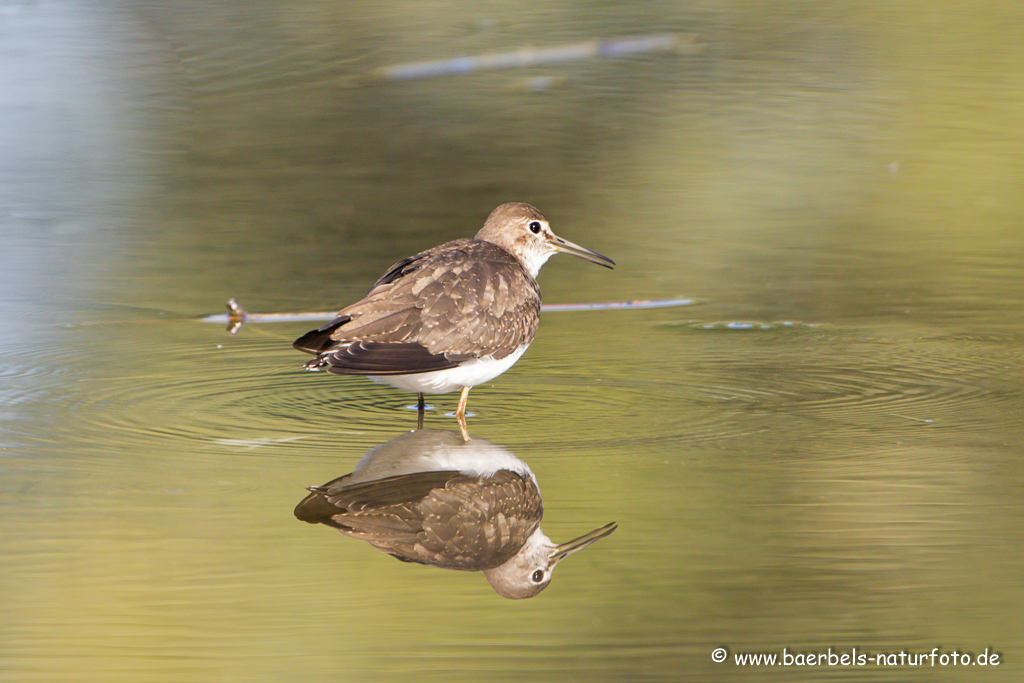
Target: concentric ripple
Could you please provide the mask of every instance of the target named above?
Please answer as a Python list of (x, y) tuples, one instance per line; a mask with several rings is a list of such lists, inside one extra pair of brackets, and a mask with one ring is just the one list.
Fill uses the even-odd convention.
[[(771, 326), (735, 334), (690, 326), (678, 329), (636, 320), (629, 332), (644, 340), (644, 346), (622, 354), (608, 332), (591, 333), (590, 344), (582, 346), (569, 324), (547, 324), (542, 339), (511, 371), (470, 393), (471, 433), (537, 452), (630, 445), (721, 442), (770, 432), (780, 414), (819, 424), (893, 436), (892, 430), (950, 425), (988, 430), (1004, 406), (1019, 403), (1024, 385), (1018, 341), (980, 336), (893, 335), (889, 338), (824, 327)], [(219, 328), (183, 319), (137, 320), (54, 330), (56, 340), (27, 358), (4, 359), (4, 405), (27, 424), (25, 442), (66, 447), (79, 454), (120, 449), (136, 452), (175, 451), (180, 458), (208, 457), (208, 453), (316, 453), (348, 448), (359, 455), (369, 443), (415, 427), (414, 395), (365, 380), (302, 371), (303, 356), (289, 347), (296, 330), (267, 332), (250, 328), (233, 337)], [(430, 397), (425, 426), (455, 430), (455, 394)]]
[[(539, 397), (545, 414), (572, 425), (582, 403), (599, 405), (598, 411), (583, 407), (582, 413), (606, 421), (596, 430), (608, 438), (608, 425), (643, 426), (642, 441), (694, 443), (749, 437), (775, 431), (778, 416), (796, 417), (821, 429), (852, 429), (861, 435), (894, 440), (907, 429), (956, 426), (960, 433), (989, 429), (1001, 420), (1014, 420), (1011, 409), (1024, 396), (1024, 369), (1018, 340), (980, 335), (914, 335), (898, 330), (887, 338), (857, 330), (802, 324), (729, 325), (720, 324), (655, 325), (643, 335), (645, 354), (625, 355), (598, 339), (593, 349), (574, 347), (567, 333), (548, 346), (544, 358), (525, 357), (519, 364), (533, 375), (530, 392)], [(610, 351), (615, 360), (586, 375), (575, 369)]]
[(303, 356), (290, 348), (290, 339), (251, 334), (231, 337), (219, 329), (180, 320), (135, 322), (60, 329), (56, 343), (33, 355), (33, 368), (7, 363), (7, 374), (17, 376), (5, 385), (5, 404), (24, 404), (25, 422), (49, 426), (26, 438), (28, 445), (53, 442), (55, 446), (79, 455), (123, 449), (144, 453), (171, 450), (183, 458), (213, 448), (247, 450), (287, 443), (301, 449), (308, 443), (322, 449), (324, 439), (338, 444), (338, 435), (415, 428), (416, 414), (402, 409), (412, 401), (408, 395), (378, 390), (372, 383), (303, 371)]
[(700, 362), (699, 371), (708, 375), (708, 383), (735, 389), (728, 402), (762, 410), (795, 413), (817, 419), (851, 423), (874, 429), (900, 425), (953, 424), (983, 428), (999, 413), (998, 408), (1020, 400), (1022, 393), (1022, 369), (1018, 343), (1009, 340), (955, 336), (908, 336), (897, 334), (890, 338), (862, 335), (854, 330), (822, 329), (792, 335), (776, 329), (765, 331), (766, 343), (752, 345), (734, 337), (732, 343), (703, 348), (709, 354)]

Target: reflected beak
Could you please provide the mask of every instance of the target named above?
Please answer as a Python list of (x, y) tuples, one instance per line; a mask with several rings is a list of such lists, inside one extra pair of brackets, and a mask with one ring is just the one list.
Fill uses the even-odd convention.
[(615, 264), (613, 260), (596, 252), (589, 250), (560, 237), (552, 235), (548, 243), (558, 252), (569, 254), (613, 270)]
[(614, 522), (602, 527), (594, 530), (584, 535), (555, 547), (552, 552), (551, 556), (554, 561), (558, 562), (575, 553), (587, 547), (598, 540), (607, 536), (616, 530), (617, 524)]

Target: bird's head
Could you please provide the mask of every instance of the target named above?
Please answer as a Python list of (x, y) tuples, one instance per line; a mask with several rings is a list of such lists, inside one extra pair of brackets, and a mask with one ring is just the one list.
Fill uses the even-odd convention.
[(508, 599), (521, 599), (533, 597), (543, 590), (551, 581), (553, 569), (560, 561), (612, 533), (618, 527), (614, 522), (563, 544), (555, 545), (537, 528), (517, 555), (498, 567), (484, 571), (486, 578), (498, 594)]
[(496, 244), (517, 257), (524, 265), (527, 271), (535, 278), (541, 267), (551, 255), (559, 252), (569, 254), (608, 268), (613, 268), (615, 263), (609, 258), (568, 241), (554, 234), (546, 217), (537, 209), (531, 205), (523, 203), (508, 203), (498, 206), (491, 214), (475, 238)]

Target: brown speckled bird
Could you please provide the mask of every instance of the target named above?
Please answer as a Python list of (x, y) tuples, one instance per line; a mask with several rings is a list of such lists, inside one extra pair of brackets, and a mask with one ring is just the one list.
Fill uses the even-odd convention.
[(294, 348), (317, 356), (304, 367), (344, 375), (362, 375), (417, 394), (422, 411), (424, 393), (444, 393), (462, 389), (456, 414), (465, 435), (464, 416), (470, 387), (490, 381), (510, 368), (523, 354), (535, 337), (542, 298), (536, 275), (550, 256), (560, 251), (612, 269), (613, 260), (556, 236), (543, 213), (527, 203), (506, 203), (494, 209), (475, 238), (454, 240), (397, 262), (383, 274), (364, 299), (341, 310), (333, 321), (296, 339)]
[(534, 597), (550, 583), (554, 567), (562, 560), (615, 531), (616, 523), (611, 523), (563, 544), (555, 544), (539, 529), (544, 509), (536, 478), (527, 464), (505, 449), (483, 438), (464, 439), (454, 432), (415, 429), (369, 451), (351, 473), (314, 488), (296, 507), (294, 514), (299, 520), (330, 526), (400, 560), (464, 571), (481, 571), (497, 593), (511, 599)]

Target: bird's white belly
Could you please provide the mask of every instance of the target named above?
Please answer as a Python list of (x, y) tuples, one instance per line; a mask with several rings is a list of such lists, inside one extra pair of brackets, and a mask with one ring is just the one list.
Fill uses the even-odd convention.
[(484, 358), (467, 361), (457, 367), (438, 371), (405, 375), (368, 376), (373, 381), (390, 385), (411, 392), (437, 394), (455, 391), (485, 383), (494, 379), (514, 365), (528, 348), (529, 344), (524, 344), (503, 359)]

